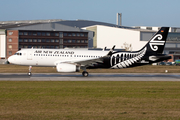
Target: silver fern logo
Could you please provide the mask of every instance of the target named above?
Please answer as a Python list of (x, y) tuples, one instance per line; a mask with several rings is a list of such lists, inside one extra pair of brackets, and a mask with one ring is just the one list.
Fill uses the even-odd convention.
[[(155, 35), (157, 36), (153, 36), (155, 37), (151, 39), (153, 40), (150, 41), (150, 46), (153, 51), (157, 51), (158, 49), (158, 45), (164, 45), (165, 41), (165, 39), (163, 42), (162, 37), (162, 35), (160, 34)], [(157, 39), (157, 40), (154, 39), (158, 38)]]
[(147, 49), (146, 47), (140, 51), (136, 53), (131, 53), (127, 52), (117, 53), (113, 54), (111, 57), (110, 63), (112, 67), (110, 68), (115, 68), (113, 69), (120, 68), (125, 68), (135, 64), (136, 62), (140, 61), (143, 56), (145, 55)]

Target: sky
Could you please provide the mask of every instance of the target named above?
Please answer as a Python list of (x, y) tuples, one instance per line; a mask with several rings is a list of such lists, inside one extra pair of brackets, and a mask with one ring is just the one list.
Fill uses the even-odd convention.
[(162, 27), (160, 26), (176, 27), (180, 27), (180, 0), (0, 0), (1, 4), (0, 11), (0, 21), (28, 20), (39, 20), (52, 19), (75, 20), (80, 19), (85, 20), (89, 20), (109, 23), (116, 24), (116, 13), (122, 13), (122, 26), (155, 26)]

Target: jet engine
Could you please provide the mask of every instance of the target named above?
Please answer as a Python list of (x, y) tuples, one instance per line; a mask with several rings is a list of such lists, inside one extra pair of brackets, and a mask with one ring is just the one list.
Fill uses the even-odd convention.
[(79, 72), (80, 70), (80, 66), (77, 66), (73, 64), (61, 63), (57, 65), (56, 68), (58, 72)]

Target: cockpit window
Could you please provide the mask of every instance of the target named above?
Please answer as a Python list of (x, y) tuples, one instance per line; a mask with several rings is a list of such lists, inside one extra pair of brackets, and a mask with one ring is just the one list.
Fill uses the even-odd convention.
[(19, 52), (15, 53), (14, 55), (18, 55), (21, 56), (23, 54), (21, 53), (17, 53)]

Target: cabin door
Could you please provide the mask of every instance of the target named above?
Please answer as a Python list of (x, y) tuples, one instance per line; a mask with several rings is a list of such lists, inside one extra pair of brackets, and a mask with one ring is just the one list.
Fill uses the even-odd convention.
[(27, 55), (27, 60), (32, 60), (32, 51), (30, 50), (28, 50)]

